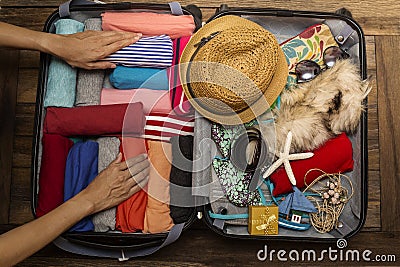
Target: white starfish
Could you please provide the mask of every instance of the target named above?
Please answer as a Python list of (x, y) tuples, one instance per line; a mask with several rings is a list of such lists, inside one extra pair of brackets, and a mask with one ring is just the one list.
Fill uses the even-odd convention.
[(303, 153), (289, 154), (291, 145), (292, 137), (292, 133), (293, 132), (289, 131), (285, 144), (283, 152), (280, 152), (279, 158), (271, 165), (263, 175), (264, 179), (271, 175), (275, 170), (283, 164), (289, 179), (292, 185), (296, 185), (296, 180), (294, 176), (294, 174), (289, 161), (292, 160), (298, 160), (311, 158), (314, 154), (311, 152)]

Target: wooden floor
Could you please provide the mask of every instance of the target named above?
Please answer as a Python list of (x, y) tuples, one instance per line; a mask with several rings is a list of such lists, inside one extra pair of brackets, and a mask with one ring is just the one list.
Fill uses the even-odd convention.
[[(320, 11), (334, 11), (341, 7), (347, 7), (366, 34), (368, 74), (376, 81), (368, 100), (368, 211), (365, 226), (359, 234), (349, 240), (348, 249), (370, 249), (375, 254), (395, 254), (400, 265), (400, 120), (400, 76), (399, 72), (400, 54), (400, 3), (396, 0), (344, 0), (340, 1), (326, 0), (279, 0), (263, 1), (247, 0), (243, 1), (227, 0), (223, 2), (233, 7), (264, 7)], [(0, 233), (33, 219), (30, 207), (31, 190), (30, 182), (32, 139), (39, 59), (38, 52), (24, 51), (0, 50), (0, 197)], [(230, 240), (217, 236), (199, 221), (189, 230), (185, 232), (180, 240), (152, 256), (122, 263), (125, 265), (167, 266), (174, 265), (182, 266), (225, 265), (244, 265), (269, 264), (257, 261), (256, 252), (266, 246), (266, 242)], [(37, 30), (41, 30), (47, 17), (64, 0), (2, 0), (0, 4), (0, 21), (11, 23)], [(23, 262), (19, 266), (116, 266), (122, 265), (114, 260), (83, 257), (63, 252), (51, 244)], [(328, 248), (329, 244), (303, 244), (292, 242), (268, 242), (269, 249), (294, 249), (294, 248), (323, 250)], [(182, 4), (196, 4), (201, 7), (205, 18), (212, 15), (221, 2), (201, 0), (193, 2), (185, 0)], [(165, 3), (156, 0), (152, 2)]]

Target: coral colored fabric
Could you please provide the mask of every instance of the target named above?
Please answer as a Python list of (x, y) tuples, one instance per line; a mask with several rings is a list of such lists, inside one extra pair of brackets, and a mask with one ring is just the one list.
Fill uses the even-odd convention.
[(184, 115), (194, 113), (194, 109), (193, 109), (184, 93), (182, 88), (178, 64), (180, 63), (180, 58), (183, 51), (192, 36), (186, 36), (178, 39), (173, 39), (173, 49), (174, 53), (173, 58), (173, 65), (170, 69), (169, 77), (170, 87), (170, 95), (172, 106), (174, 110), (177, 115)]
[(102, 26), (103, 30), (126, 31), (142, 33), (145, 36), (152, 36), (165, 34), (169, 35), (172, 40), (183, 36), (188, 36), (192, 35), (195, 29), (195, 25), (193, 17), (189, 15), (182, 15), (178, 16), (169, 14), (161, 14), (146, 12), (106, 12), (102, 14)]
[[(296, 181), (296, 186), (300, 189), (305, 187), (304, 180), (305, 175), (310, 169), (317, 168), (329, 173), (344, 173), (353, 169), (353, 163), (352, 146), (351, 142), (344, 132), (342, 134), (329, 140), (322, 146), (314, 151), (313, 150), (314, 156), (308, 159), (293, 161), (290, 162)], [(292, 191), (292, 186), (284, 168), (280, 166), (269, 178), (274, 185), (273, 196), (278, 196), (276, 195), (287, 193)], [(321, 173), (318, 171), (313, 171), (308, 174), (306, 180), (307, 184), (309, 184), (317, 178)]]
[(141, 89), (122, 90), (114, 89), (104, 88), (101, 93), (101, 105), (121, 104), (128, 103), (143, 102), (143, 111), (147, 114), (151, 112), (157, 112), (170, 114), (171, 110), (171, 104), (168, 92), (166, 91), (154, 90), (141, 88)]
[(85, 136), (108, 135), (120, 135), (124, 130), (124, 134), (140, 135), (144, 130), (145, 118), (143, 112), (143, 103), (133, 103), (131, 104), (101, 105), (76, 107), (72, 108), (61, 108), (51, 107), (47, 108), (44, 124), (44, 132), (46, 133), (57, 134), (65, 136)]
[[(116, 229), (121, 231), (125, 233), (131, 232), (135, 232), (139, 230), (143, 230), (144, 226), (144, 221), (145, 213), (147, 202), (147, 194), (145, 190), (140, 190), (128, 199), (118, 205), (116, 213)], [(120, 140), (120, 151), (122, 152), (124, 160), (141, 154), (146, 152), (145, 142), (144, 139), (125, 137)]]
[(39, 217), (44, 215), (63, 203), (64, 193), (64, 179), (67, 156), (74, 143), (67, 138), (59, 135), (44, 134), (42, 138), (42, 145), (43, 149), (40, 170), (39, 181), (38, 204), (36, 208), (36, 216)]
[(171, 144), (157, 141), (146, 141), (148, 149), (148, 157), (150, 161), (150, 170), (148, 186), (148, 200), (145, 214), (144, 229), (144, 233), (158, 233), (170, 230), (174, 225), (170, 214), (169, 201), (170, 203), (169, 186), (169, 177), (171, 169), (172, 155)]
[(123, 158), (128, 159), (137, 156), (141, 154), (147, 153), (146, 145), (144, 139), (140, 138), (126, 137), (120, 138), (120, 140), (121, 144), (120, 145), (120, 150), (123, 154)]

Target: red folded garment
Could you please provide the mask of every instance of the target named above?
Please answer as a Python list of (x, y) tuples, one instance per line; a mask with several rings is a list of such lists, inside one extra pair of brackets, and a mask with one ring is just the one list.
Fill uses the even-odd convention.
[(86, 106), (70, 108), (63, 108), (51, 107), (47, 108), (44, 124), (44, 133), (57, 134), (65, 136), (87, 136), (110, 135), (121, 135), (122, 132), (126, 135), (138, 136), (144, 131), (145, 119), (143, 111), (143, 105), (140, 103), (123, 104)]
[[(144, 222), (145, 212), (147, 204), (147, 195), (146, 190), (140, 190), (128, 199), (118, 205), (116, 213), (116, 229), (121, 231), (125, 233), (134, 232), (144, 229)], [(123, 155), (123, 159), (128, 158), (134, 157), (146, 152), (145, 142), (144, 139), (124, 137), (125, 138), (120, 139), (120, 150)]]
[[(353, 169), (353, 163), (352, 146), (351, 142), (344, 132), (338, 136), (329, 140), (322, 146), (314, 151), (313, 150), (314, 156), (308, 159), (294, 161), (290, 161), (291, 166), (296, 180), (296, 186), (300, 189), (305, 187), (304, 178), (305, 174), (311, 169), (317, 168), (327, 173), (344, 173)], [(285, 170), (282, 166), (274, 172), (269, 178), (274, 185), (273, 195), (276, 196), (280, 194), (284, 194), (292, 191), (292, 186)], [(306, 180), (308, 185), (322, 174), (318, 171), (312, 171), (307, 175)]]
[(74, 143), (68, 138), (59, 135), (43, 134), (42, 143), (43, 150), (42, 154), (39, 181), (38, 204), (36, 208), (36, 216), (39, 217), (49, 212), (63, 203), (64, 197), (64, 181), (66, 161), (70, 149)]

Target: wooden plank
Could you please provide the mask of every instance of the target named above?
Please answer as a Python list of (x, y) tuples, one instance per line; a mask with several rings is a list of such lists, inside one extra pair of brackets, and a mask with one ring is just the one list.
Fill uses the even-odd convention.
[(31, 168), (13, 168), (12, 173), (12, 185), (11, 196), (12, 202), (25, 201), (30, 201), (31, 199)]
[(367, 228), (380, 228), (381, 226), (380, 215), (380, 180), (379, 171), (375, 171), (369, 170), (368, 173), (368, 207), (366, 221), (363, 230)]
[(0, 19), (1, 21), (35, 30), (42, 31), (46, 20), (48, 16), (56, 10), (56, 8), (4, 8), (3, 5), (0, 11)]
[(2, 199), (0, 202), (0, 224), (8, 223), (9, 217), (10, 191), (13, 145), (15, 121), (15, 109), (17, 97), (16, 97), (18, 77), (18, 72), (19, 52), (14, 50), (8, 50), (0, 49), (0, 126), (0, 195)]
[(33, 218), (31, 207), (31, 168), (16, 168), (14, 167), (12, 171), (12, 182), (11, 193), (10, 214), (9, 219), (10, 223), (15, 224), (22, 224), (32, 220)]
[(375, 37), (373, 36), (365, 36), (366, 48), (367, 63), (367, 67), (368, 71), (376, 70), (376, 66), (375, 47)]
[[(329, 250), (330, 246), (332, 251), (332, 256), (337, 255), (339, 259), (334, 262), (341, 265), (346, 263), (346, 261), (340, 261), (340, 252), (335, 243), (304, 243), (289, 241), (272, 241), (242, 240), (225, 238), (217, 235), (209, 230), (205, 229), (203, 230), (191, 230), (184, 232), (181, 238), (176, 242), (164, 248), (160, 251), (150, 256), (131, 260), (125, 263), (126, 265), (151, 266), (163, 266), (166, 262), (173, 266), (216, 266), (264, 266), (268, 264), (278, 265), (280, 262), (277, 257), (277, 251), (281, 250), (286, 250), (287, 263), (309, 266), (310, 264), (315, 265), (317, 261), (298, 261), (290, 261), (288, 255), (291, 250), (297, 250), (301, 253), (306, 250), (315, 250), (319, 257), (322, 250)], [(77, 255), (65, 252), (51, 244), (46, 247), (31, 257), (22, 262), (18, 266), (97, 266), (101, 267), (106, 266), (121, 266), (121, 263), (114, 259), (97, 258)], [(399, 232), (390, 233), (380, 232), (376, 233), (372, 232), (361, 233), (347, 241), (347, 247), (342, 250), (344, 255), (348, 250), (358, 250), (360, 253), (360, 262), (350, 261), (346, 264), (369, 264), (362, 260), (361, 256), (364, 250), (372, 250), (371, 259), (377, 255), (395, 255), (397, 260), (400, 256), (397, 248), (400, 246), (400, 236)], [(268, 259), (264, 261), (257, 260), (257, 252), (262, 249), (267, 246), (268, 251), (275, 250), (272, 262)], [(317, 265), (332, 266), (332, 262), (329, 258), (328, 253), (325, 253), (322, 261), (318, 261)], [(198, 253), (201, 249), (201, 255)], [(391, 264), (395, 264), (392, 260)]]
[(35, 105), (33, 104), (28, 104), (24, 105), (20, 104), (17, 107), (16, 114), (15, 131), (15, 135), (18, 136), (23, 136), (32, 137), (33, 135), (34, 125)]
[(20, 68), (39, 68), (40, 58), (40, 53), (36, 51), (23, 50), (21, 51), (20, 52)]
[(13, 164), (13, 167), (15, 167), (30, 168), (31, 164), (32, 148), (32, 144), (33, 140), (32, 137), (16, 136), (14, 140)]
[(399, 193), (400, 183), (400, 122), (399, 118), (400, 110), (400, 92), (399, 87), (400, 81), (400, 77), (398, 73), (398, 60), (400, 56), (399, 46), (400, 42), (400, 36), (386, 36), (382, 37), (376, 37), (377, 69), (379, 74), (377, 78), (378, 88), (378, 107), (379, 123), (380, 163), (381, 185), (381, 209), (382, 231), (400, 231), (400, 221), (399, 217), (400, 211), (400, 197)]
[(18, 77), (19, 83), (18, 82), (17, 96), (17, 100), (18, 104), (24, 103), (28, 104), (32, 104), (36, 103), (36, 96), (38, 80), (38, 69), (32, 68), (33, 69), (30, 68), (26, 69), (20, 69), (20, 73)]
[(31, 204), (30, 200), (23, 200), (25, 201), (11, 202), (10, 206), (10, 210), (14, 211), (12, 213), (10, 212), (9, 224), (13, 224), (20, 225), (28, 222), (34, 219), (31, 208)]
[[(333, 12), (338, 9), (344, 7), (352, 11), (354, 18), (360, 25), (367, 35), (395, 35), (400, 33), (400, 23), (397, 16), (400, 12), (400, 7), (395, 0), (382, 1), (364, 0), (361, 9), (358, 1), (344, 0), (339, 2), (331, 0), (313, 0), (307, 1), (297, 0), (289, 1), (283, 0), (262, 2), (255, 0), (243, 2), (239, 2), (236, 0), (229, 0), (220, 2), (216, 1), (212, 2), (204, 0), (192, 2), (194, 1), (184, 0), (181, 5), (192, 4), (197, 4), (204, 12), (204, 18), (207, 18), (214, 13), (215, 8), (219, 7), (221, 3), (225, 3), (232, 7), (278, 8), (283, 9), (320, 11), (325, 12)], [(0, 9), (0, 17), (3, 21), (21, 26), (28, 27), (41, 30), (45, 20), (57, 7), (62, 1), (55, 0), (45, 1), (34, 1), (26, 0), (22, 1), (16, 0), (10, 0), (2, 4), (2, 9)], [(167, 3), (163, 0), (154, 0), (153, 3)], [(139, 0), (134, 3), (149, 3), (145, 0)], [(104, 1), (107, 2), (127, 2), (124, 0), (117, 1)], [(43, 13), (39, 12), (43, 9)]]

